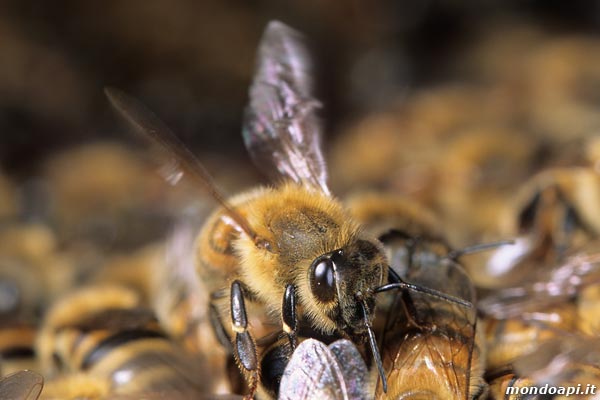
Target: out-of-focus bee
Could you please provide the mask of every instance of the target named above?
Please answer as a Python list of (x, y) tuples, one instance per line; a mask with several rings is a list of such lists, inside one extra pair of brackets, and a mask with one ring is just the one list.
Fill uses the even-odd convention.
[[(381, 341), (384, 367), (388, 374), (389, 389), (387, 394), (382, 392), (381, 384), (377, 386), (376, 398), (402, 398), (406, 397), (436, 399), (476, 399), (484, 396), (488, 388), (483, 378), (485, 358), (482, 334), (477, 328), (476, 310), (421, 293), (402, 292), (395, 296), (391, 305), (386, 308), (387, 318)], [(390, 253), (392, 272), (398, 274), (401, 279), (429, 288), (436, 289), (473, 303), (475, 299), (475, 292), (471, 281), (456, 260), (461, 253), (451, 252), (442, 241), (411, 236), (399, 231), (393, 231), (380, 238)]]
[(14, 187), (7, 177), (0, 170), (0, 221), (6, 220), (15, 217), (18, 213), (18, 205), (16, 189)]
[(14, 400), (37, 400), (42, 390), (44, 382), (43, 377), (35, 372), (27, 370), (13, 373), (13, 374), (0, 378), (0, 398)]
[[(172, 233), (169, 237), (165, 246), (165, 261), (160, 268), (154, 270), (154, 282), (155, 293), (153, 307), (161, 324), (173, 339), (182, 344), (185, 349), (195, 354), (201, 354), (211, 366), (213, 370), (214, 385), (216, 393), (226, 393), (234, 390), (241, 391), (239, 384), (244, 382), (226, 376), (226, 358), (232, 355), (229, 349), (228, 339), (213, 334), (214, 330), (211, 323), (211, 317), (207, 306), (210, 301), (210, 295), (204, 283), (200, 280), (196, 271), (195, 259), (189, 255), (194, 254), (196, 246), (196, 240), (205, 212), (195, 207), (191, 210), (186, 211), (181, 219), (177, 221)], [(240, 375), (234, 361), (229, 367), (234, 370), (235, 374)], [(219, 339), (228, 344), (225, 348), (219, 343)]]
[(99, 286), (79, 290), (59, 300), (47, 314), (37, 341), (37, 349), (44, 374), (49, 380), (44, 394), (45, 398), (78, 398), (82, 396), (97, 398), (115, 394), (138, 394), (164, 392), (191, 397), (212, 391), (210, 370), (206, 369), (201, 359), (193, 359), (164, 334), (151, 310), (141, 307), (139, 296), (132, 290), (117, 286)]
[(498, 319), (487, 317), (483, 318), (487, 352), (487, 367), (493, 371), (511, 363), (514, 359), (535, 349), (541, 343), (558, 337), (562, 337), (576, 331), (578, 323), (575, 304), (570, 302), (549, 307), (541, 307), (536, 311), (506, 319)]
[(339, 340), (327, 346), (318, 340), (308, 339), (299, 344), (286, 367), (281, 382), (279, 400), (312, 399), (324, 399), (331, 400), (338, 399), (361, 400), (370, 398), (369, 381), (369, 373), (360, 353), (352, 342), (345, 340)]
[(126, 286), (133, 289), (142, 296), (142, 301), (147, 304), (156, 297), (157, 287), (156, 272), (160, 269), (164, 262), (164, 249), (162, 243), (151, 243), (133, 251), (128, 254), (116, 254), (110, 257), (102, 265), (98, 266), (98, 272), (89, 280), (95, 283), (112, 283)]
[(486, 374), (486, 378), (489, 383), (489, 397), (492, 399), (517, 400), (522, 400), (524, 397), (524, 391), (528, 391), (530, 387), (534, 386), (535, 384), (530, 378), (521, 378), (517, 375), (515, 373), (512, 367), (507, 366), (501, 369), (498, 369)]
[(577, 326), (579, 331), (586, 335), (593, 336), (600, 334), (600, 321), (598, 317), (600, 314), (600, 285), (596, 283), (590, 286), (583, 288), (579, 293), (577, 297)]
[[(586, 288), (594, 288), (600, 277), (600, 255), (596, 250), (597, 242), (591, 242), (585, 248), (577, 250), (553, 267), (542, 271), (519, 286), (499, 290), (481, 300), (478, 306), (487, 317), (488, 363), (490, 367), (497, 367), (505, 364), (535, 348), (537, 344), (570, 335), (579, 330), (586, 332), (593, 328), (594, 322), (590, 322), (584, 300), (579, 300), (580, 293), (586, 292)], [(586, 309), (583, 321), (578, 317)], [(581, 301), (580, 310), (574, 300)]]
[(36, 328), (33, 324), (28, 322), (10, 319), (0, 319), (0, 376), (4, 376), (22, 370), (36, 368), (35, 349), (34, 351), (35, 342)]
[(585, 398), (597, 398), (598, 394), (596, 392), (600, 386), (600, 364), (599, 339), (595, 338), (573, 335), (559, 338), (540, 344), (535, 350), (519, 357), (512, 362), (514, 373), (512, 384), (506, 384), (506, 378), (500, 380), (500, 386), (504, 386), (504, 392), (499, 392), (500, 398), (524, 398), (517, 396), (527, 394), (529, 398), (542, 398), (565, 399), (575, 395)]
[(42, 224), (11, 224), (0, 231), (0, 295), (6, 300), (0, 303), (0, 315), (10, 313), (18, 315), (20, 319), (31, 321), (36, 318), (44, 308), (45, 304), (60, 294), (75, 282), (74, 263), (72, 257), (67, 253), (61, 250), (54, 234), (50, 228)]
[(501, 247), (489, 256), (483, 266), (469, 270), (477, 284), (484, 287), (508, 287), (530, 279), (528, 275), (535, 275), (539, 269), (546, 269), (548, 265), (553, 265), (563, 259), (567, 250), (580, 247), (600, 235), (600, 219), (597, 204), (600, 204), (600, 176), (591, 169), (583, 168), (564, 168), (547, 170), (533, 177), (517, 195), (514, 202), (500, 217), (501, 224), (500, 231), (502, 235), (519, 235), (514, 246)]
[[(385, 389), (385, 379), (372, 325), (376, 293), (397, 288), (424, 292), (470, 308), (470, 302), (400, 281), (386, 284), (388, 264), (380, 242), (363, 231), (345, 208), (330, 193), (324, 159), (320, 148), (321, 132), (316, 113), (319, 103), (311, 94), (312, 85), (308, 55), (299, 33), (278, 22), (268, 24), (259, 48), (257, 72), (251, 89), (244, 129), (246, 145), (258, 166), (270, 175), (289, 181), (275, 188), (260, 188), (227, 200), (215, 188), (208, 174), (196, 158), (167, 127), (135, 100), (114, 89), (108, 89), (107, 94), (114, 106), (146, 137), (170, 151), (175, 158), (172, 179), (180, 178), (182, 169), (192, 172), (192, 177), (207, 187), (221, 206), (205, 223), (197, 242), (198, 273), (212, 293), (210, 310), (217, 329), (230, 339), (232, 352), (249, 386), (249, 398), (258, 390), (262, 354), (253, 337), (259, 331), (259, 337), (282, 336), (287, 339), (282, 358), (289, 358), (296, 345), (298, 332), (306, 327), (325, 335), (339, 335), (360, 344), (368, 341)], [(280, 374), (268, 374), (263, 376), (261, 391), (265, 396), (276, 396)], [(261, 326), (252, 325), (253, 335), (249, 329), (249, 322), (255, 312), (261, 317)]]
[(165, 184), (143, 161), (143, 155), (136, 153), (117, 143), (101, 142), (69, 149), (51, 158), (47, 164), (45, 174), (51, 206), (49, 211), (58, 237), (71, 245), (82, 243), (90, 243), (103, 249), (129, 249), (159, 238), (167, 225), (165, 205), (169, 202), (166, 197)]
[(548, 307), (567, 303), (575, 298), (584, 287), (600, 282), (600, 255), (597, 251), (598, 241), (593, 241), (583, 248), (576, 250), (553, 267), (537, 273), (535, 277), (518, 286), (499, 290), (481, 300), (477, 305), (484, 314), (499, 319), (515, 318), (530, 315), (535, 316), (535, 313)]

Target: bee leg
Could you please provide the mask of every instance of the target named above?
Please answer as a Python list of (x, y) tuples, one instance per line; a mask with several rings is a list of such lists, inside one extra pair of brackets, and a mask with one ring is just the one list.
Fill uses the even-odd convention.
[(287, 334), (292, 352), (295, 350), (297, 343), (297, 325), (296, 302), (295, 286), (291, 284), (288, 284), (285, 290), (282, 307), (282, 319), (283, 331)]
[(241, 282), (237, 280), (232, 282), (230, 296), (230, 301), (232, 324), (232, 329), (235, 334), (234, 349), (234, 354), (239, 364), (246, 371), (243, 371), (245, 376), (250, 375), (249, 389), (249, 393), (245, 398), (252, 399), (256, 391), (258, 384), (259, 370), (258, 357), (255, 342), (247, 329), (248, 323), (243, 291)]

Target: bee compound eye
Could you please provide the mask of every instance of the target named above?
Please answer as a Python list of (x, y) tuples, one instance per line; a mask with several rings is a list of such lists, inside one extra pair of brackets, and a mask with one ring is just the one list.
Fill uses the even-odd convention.
[(314, 262), (311, 271), (311, 275), (310, 279), (312, 292), (317, 298), (319, 300), (323, 302), (329, 302), (333, 300), (335, 296), (335, 283), (334, 268), (332, 260), (328, 258), (322, 258), (324, 259), (319, 259)]

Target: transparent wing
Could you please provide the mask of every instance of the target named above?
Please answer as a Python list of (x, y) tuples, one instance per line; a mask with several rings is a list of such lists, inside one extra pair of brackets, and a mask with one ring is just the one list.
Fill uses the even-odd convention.
[(567, 384), (574, 386), (581, 383), (584, 389), (587, 383), (597, 383), (600, 378), (600, 339), (596, 338), (576, 336), (566, 336), (545, 342), (530, 353), (515, 360), (513, 364), (515, 370), (519, 375), (527, 377), (538, 384), (563, 385)]
[(24, 370), (11, 374), (0, 379), (0, 399), (27, 400), (37, 400), (39, 397), (42, 390), (44, 381), (42, 376), (34, 371)]
[(328, 193), (326, 166), (321, 148), (321, 125), (316, 113), (321, 104), (313, 97), (312, 90), (311, 62), (301, 34), (280, 22), (272, 20), (265, 30), (258, 49), (256, 71), (250, 90), (250, 101), (245, 113), (243, 132), (244, 141), (256, 165), (270, 177), (287, 177), (298, 183)]
[(237, 225), (250, 237), (256, 238), (255, 234), (244, 218), (230, 206), (223, 195), (216, 187), (210, 175), (201, 162), (155, 114), (138, 101), (120, 90), (113, 88), (105, 88), (105, 94), (115, 109), (119, 112), (121, 116), (133, 126), (136, 132), (149, 141), (167, 155), (169, 162), (163, 166), (162, 173), (166, 180), (174, 184), (182, 178), (184, 173), (188, 175), (208, 191), (215, 200), (222, 206)]
[[(483, 381), (472, 371), (479, 368), (479, 347), (475, 340), (476, 334), (476, 312), (474, 308), (470, 308), (422, 293), (398, 292), (389, 308), (386, 324), (382, 339), (382, 348), (384, 368), (387, 372), (389, 398), (399, 398), (410, 393), (441, 398), (455, 398), (468, 399), (470, 394)], [(459, 265), (449, 259), (440, 258), (432, 264), (411, 265), (400, 274), (401, 278), (411, 283), (436, 290), (470, 302), (475, 301), (474, 290), (471, 281)], [(380, 383), (377, 389), (378, 397), (383, 396)]]
[(342, 399), (350, 400), (368, 398), (363, 392), (368, 378), (368, 371), (360, 354), (354, 345), (346, 340), (341, 340), (334, 343), (329, 347), (321, 342), (314, 339), (307, 339), (298, 346), (288, 364), (281, 379), (279, 399), (323, 399), (327, 400)]
[(501, 290), (481, 300), (478, 306), (484, 313), (497, 319), (502, 319), (522, 317), (528, 313), (534, 313), (546, 307), (562, 303), (576, 295), (580, 289), (590, 284), (600, 282), (600, 253), (593, 250), (597, 243), (593, 243), (589, 247), (566, 258), (561, 264), (538, 275), (535, 279), (520, 286)]

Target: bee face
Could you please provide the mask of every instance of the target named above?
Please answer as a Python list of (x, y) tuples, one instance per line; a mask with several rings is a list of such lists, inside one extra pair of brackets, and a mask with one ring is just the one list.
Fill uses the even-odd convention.
[(363, 300), (366, 307), (367, 315), (371, 315), (375, 306), (375, 300), (372, 294), (375, 287), (382, 285), (386, 261), (379, 247), (366, 240), (358, 240), (345, 247), (324, 255), (314, 260), (309, 270), (309, 277), (311, 294), (319, 303), (336, 304), (328, 311), (328, 316), (340, 330), (350, 334), (363, 334), (365, 330), (363, 310), (360, 303)]

